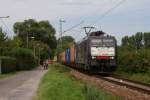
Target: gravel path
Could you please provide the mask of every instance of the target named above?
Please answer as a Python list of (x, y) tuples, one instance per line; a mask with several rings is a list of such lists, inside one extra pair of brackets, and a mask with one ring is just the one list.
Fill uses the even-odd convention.
[(36, 91), (38, 87), (38, 85), (40, 82), (40, 80), (45, 73), (48, 71), (44, 70), (43, 70), (40, 68), (37, 69), (32, 71), (28, 71), (22, 72), (16, 75), (12, 76), (11, 77), (0, 80), (0, 100), (32, 100), (33, 96), (35, 96)]

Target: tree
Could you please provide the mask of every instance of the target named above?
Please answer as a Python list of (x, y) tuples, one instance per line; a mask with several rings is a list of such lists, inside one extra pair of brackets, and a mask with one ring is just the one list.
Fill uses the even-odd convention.
[(33, 19), (28, 19), (30, 20), (26, 20), (23, 22), (16, 22), (14, 25), (14, 32), (20, 37), (21, 37), (22, 40), (26, 42), (23, 42), (23, 47), (25, 47), (27, 43), (26, 44), (27, 38), (28, 37), (29, 37), (29, 41), (32, 39), (30, 38), (34, 36), (34, 40), (36, 41), (40, 41), (47, 44), (51, 49), (55, 49), (57, 44), (56, 41), (55, 32), (56, 34), (56, 32), (52, 25), (47, 21), (43, 21), (37, 22), (37, 21)]
[(142, 45), (143, 35), (143, 33), (141, 32), (137, 32), (135, 36), (135, 44), (138, 49), (141, 47), (142, 47), (143, 43)]
[(60, 38), (57, 40), (58, 46), (57, 52), (61, 52), (67, 49), (72, 42), (73, 44), (75, 40), (74, 39), (72, 36), (62, 36), (64, 37)]
[(122, 44), (123, 46), (128, 45), (134, 46), (135, 47), (139, 49), (140, 48), (143, 46), (143, 33), (142, 32), (138, 32), (134, 35), (130, 36), (131, 37), (126, 36), (122, 38)]
[(13, 41), (16, 47), (20, 47), (23, 41), (22, 41), (20, 37), (16, 36), (14, 36)]
[(122, 38), (122, 45), (124, 46), (129, 44), (129, 40), (128, 36), (126, 36)]
[(136, 45), (135, 40), (135, 36), (133, 34), (130, 38), (129, 36), (129, 44), (133, 46), (135, 46)]
[(0, 28), (0, 47), (3, 43), (3, 42), (7, 40), (7, 39), (6, 32), (5, 34), (2, 30), (2, 28)]
[(146, 32), (148, 33), (144, 33), (144, 45), (146, 48), (150, 48), (150, 32)]

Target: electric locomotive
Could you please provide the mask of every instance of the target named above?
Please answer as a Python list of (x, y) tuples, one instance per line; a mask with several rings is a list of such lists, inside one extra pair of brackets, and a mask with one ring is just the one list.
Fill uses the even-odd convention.
[(81, 41), (80, 42), (71, 44), (70, 47), (63, 52), (59, 54), (58, 55), (58, 61), (63, 64), (79, 69), (86, 70), (93, 73), (109, 73), (113, 72), (116, 68), (117, 64), (116, 65), (117, 59), (117, 49), (116, 51), (117, 46), (117, 42), (115, 38), (115, 37), (108, 35), (101, 31), (96, 31), (98, 32), (93, 32), (91, 33)]
[(114, 71), (116, 68), (117, 57), (116, 52), (117, 42), (115, 38), (115, 37), (107, 35), (103, 32), (101, 31), (97, 31), (99, 32), (93, 32), (91, 33), (85, 38), (80, 42), (77, 43), (75, 49), (75, 63), (77, 67), (82, 69), (87, 70), (91, 72), (98, 73), (108, 73)]

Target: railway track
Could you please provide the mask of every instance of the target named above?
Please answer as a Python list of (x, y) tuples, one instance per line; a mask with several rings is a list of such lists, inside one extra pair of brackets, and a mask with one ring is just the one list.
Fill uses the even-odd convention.
[(84, 74), (89, 75), (93, 77), (99, 78), (106, 81), (113, 83), (118, 85), (123, 86), (130, 89), (135, 90), (139, 92), (144, 93), (150, 95), (150, 84), (148, 84), (136, 81), (130, 80), (128, 79), (115, 74), (113, 74), (106, 76), (99, 75), (91, 74), (89, 72), (82, 70), (81, 70), (71, 67), (72, 69), (80, 72)]
[(140, 92), (150, 95), (150, 84), (143, 83), (135, 81), (120, 77), (121, 76), (115, 75), (111, 75), (106, 77), (102, 77), (102, 76), (97, 75), (95, 76), (109, 82), (114, 83), (121, 86), (126, 86), (124, 87), (139, 91)]

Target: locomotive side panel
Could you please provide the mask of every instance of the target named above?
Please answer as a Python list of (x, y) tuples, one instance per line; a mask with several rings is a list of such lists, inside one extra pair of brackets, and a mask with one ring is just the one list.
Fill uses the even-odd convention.
[(77, 67), (84, 68), (86, 64), (86, 61), (87, 57), (86, 59), (87, 55), (86, 57), (87, 51), (87, 40), (83, 41), (81, 43), (77, 44), (76, 49), (76, 61)]

